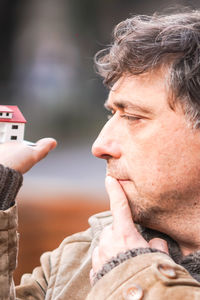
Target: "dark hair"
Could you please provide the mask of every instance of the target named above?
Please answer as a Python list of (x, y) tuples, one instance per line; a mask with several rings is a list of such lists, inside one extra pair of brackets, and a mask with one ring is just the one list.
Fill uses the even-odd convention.
[(116, 26), (114, 30), (113, 40), (113, 44), (106, 49), (99, 51), (95, 57), (95, 63), (98, 73), (104, 77), (104, 84), (111, 86), (124, 74), (138, 75), (158, 68), (164, 65), (169, 66), (169, 86), (173, 96), (174, 102), (177, 98), (182, 103), (185, 113), (193, 123), (195, 128), (200, 127), (200, 11), (190, 11), (168, 15), (163, 15), (155, 14), (151, 16), (134, 16), (123, 21)]

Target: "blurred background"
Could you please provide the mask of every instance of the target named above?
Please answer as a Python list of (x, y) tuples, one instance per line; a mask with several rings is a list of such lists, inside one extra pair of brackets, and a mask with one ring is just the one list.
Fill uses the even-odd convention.
[(92, 157), (90, 149), (95, 138), (106, 120), (106, 115), (103, 107), (108, 91), (103, 87), (101, 79), (95, 74), (93, 64), (93, 57), (96, 52), (109, 44), (114, 25), (133, 14), (149, 14), (179, 5), (199, 8), (200, 4), (198, 0), (179, 1), (139, 0), (13, 0), (0, 0), (0, 104), (18, 105), (27, 120), (25, 135), (25, 139), (34, 142), (43, 137), (51, 136), (57, 139), (58, 147), (47, 158), (32, 169), (24, 178), (24, 184), (18, 196), (19, 210), (19, 223), (20, 241), (19, 264), (18, 269), (15, 274), (15, 279), (18, 284), (22, 273), (31, 271), (33, 267), (39, 264), (39, 257), (42, 252), (53, 249), (58, 246), (64, 237), (72, 233), (87, 228), (87, 219), (91, 214), (109, 208), (108, 201), (104, 188), (105, 162)]

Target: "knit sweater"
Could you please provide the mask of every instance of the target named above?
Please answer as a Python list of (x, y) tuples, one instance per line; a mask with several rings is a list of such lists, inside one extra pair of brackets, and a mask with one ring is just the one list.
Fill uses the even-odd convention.
[(12, 206), (14, 204), (15, 198), (21, 186), (23, 181), (23, 177), (21, 173), (10, 168), (4, 166), (0, 164), (0, 210), (5, 210)]

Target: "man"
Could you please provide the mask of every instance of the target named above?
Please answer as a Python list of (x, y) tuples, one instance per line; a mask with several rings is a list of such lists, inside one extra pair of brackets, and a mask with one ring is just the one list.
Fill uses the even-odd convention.
[(110, 200), (112, 216), (107, 212), (91, 217), (89, 221), (91, 227), (85, 232), (76, 234), (65, 239), (58, 249), (52, 252), (46, 253), (41, 257), (41, 266), (35, 269), (32, 274), (23, 276), (20, 286), (15, 289), (12, 280), (12, 273), (15, 267), (16, 247), (16, 206), (12, 203), (21, 183), (21, 175), (44, 156), (57, 144), (53, 139), (40, 140), (34, 149), (20, 144), (16, 144), (14, 154), (11, 144), (5, 144), (0, 146), (1, 168), (1, 209), (0, 216), (1, 232), (0, 263), (1, 299), (96, 299), (200, 299), (200, 221), (200, 133), (199, 129), (200, 111), (200, 59), (200, 12), (194, 11), (169, 16), (140, 16), (127, 19), (115, 28), (113, 45), (107, 51), (100, 52), (96, 57), (96, 64), (100, 73), (110, 87), (109, 97), (105, 104), (106, 108), (111, 111), (111, 116), (95, 142), (92, 150), (94, 155), (107, 160), (106, 186)]

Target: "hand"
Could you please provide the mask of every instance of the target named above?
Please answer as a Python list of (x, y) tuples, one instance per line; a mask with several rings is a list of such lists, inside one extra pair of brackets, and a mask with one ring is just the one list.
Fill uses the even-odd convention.
[(0, 164), (4, 165), (5, 167), (9, 167), (16, 170), (23, 174), (25, 173), (30, 169), (38, 162), (42, 159), (48, 154), (50, 150), (54, 149), (56, 147), (57, 143), (54, 139), (50, 138), (43, 138), (36, 143), (36, 146), (29, 146), (24, 143), (13, 142), (1, 144), (0, 147)]
[(90, 273), (90, 279), (92, 284), (93, 276), (94, 274), (101, 270), (102, 266), (118, 254), (136, 248), (155, 248), (162, 251), (168, 253), (168, 249), (166, 241), (161, 239), (157, 238), (152, 239), (149, 243), (145, 240), (137, 230), (133, 221), (131, 213), (126, 196), (121, 186), (117, 180), (107, 175), (106, 180), (106, 187), (110, 200), (110, 206), (113, 217), (113, 222), (111, 226), (106, 226), (102, 232), (100, 237), (99, 246), (95, 248), (92, 257), (92, 269)]

